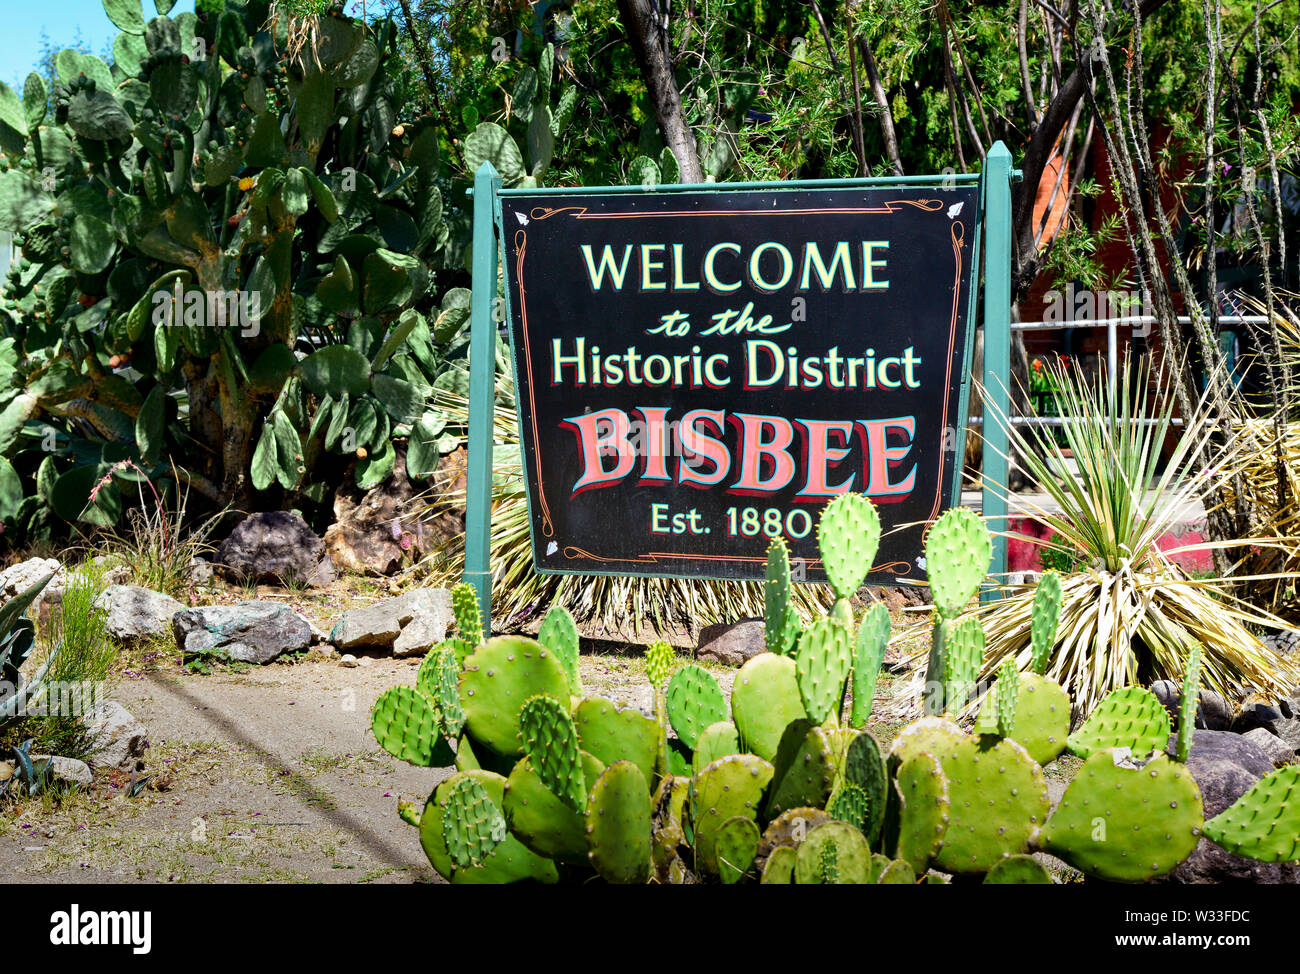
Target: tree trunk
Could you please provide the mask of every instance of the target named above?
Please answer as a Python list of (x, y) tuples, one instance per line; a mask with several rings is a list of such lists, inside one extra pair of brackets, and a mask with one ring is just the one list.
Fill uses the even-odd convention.
[(664, 142), (677, 160), (683, 183), (703, 183), (704, 178), (694, 135), (683, 114), (680, 92), (675, 78), (672, 61), (668, 51), (665, 25), (661, 23), (649, 0), (619, 0), (618, 4), (628, 37), (631, 42), (654, 109)]

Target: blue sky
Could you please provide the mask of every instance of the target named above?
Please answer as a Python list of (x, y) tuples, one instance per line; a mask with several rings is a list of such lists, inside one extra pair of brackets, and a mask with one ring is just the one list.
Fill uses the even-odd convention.
[[(21, 85), (28, 73), (34, 69), (40, 56), (42, 31), (57, 49), (76, 46), (79, 30), (81, 39), (91, 53), (102, 56), (118, 31), (105, 14), (100, 0), (4, 0), (3, 25), (0, 29), (0, 79), (21, 90)], [(170, 15), (194, 9), (194, 0), (178, 0)], [(156, 15), (153, 0), (141, 0), (146, 18)]]

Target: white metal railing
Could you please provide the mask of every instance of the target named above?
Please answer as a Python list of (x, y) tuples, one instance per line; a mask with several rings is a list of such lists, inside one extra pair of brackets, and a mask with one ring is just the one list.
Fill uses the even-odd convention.
[[(1043, 331), (1105, 326), (1107, 330), (1107, 363), (1111, 394), (1114, 399), (1118, 370), (1118, 326), (1122, 324), (1134, 325), (1154, 323), (1160, 319), (1152, 315), (1133, 315), (1107, 318), (1095, 318), (1046, 321), (1012, 322), (1009, 327), (1014, 331)], [(1061, 426), (1066, 422), (1062, 417), (1011, 417), (1010, 422), (1015, 425)], [(1268, 316), (1218, 315), (1217, 322), (1221, 324), (1263, 324), (1269, 321)], [(984, 417), (971, 417), (967, 419), (971, 425), (982, 425)], [(1190, 324), (1193, 319), (1189, 316), (1177, 316), (1178, 324)], [(1132, 421), (1141, 424), (1153, 424), (1159, 421), (1152, 419), (1136, 419)], [(1172, 419), (1172, 425), (1182, 425), (1181, 419)]]

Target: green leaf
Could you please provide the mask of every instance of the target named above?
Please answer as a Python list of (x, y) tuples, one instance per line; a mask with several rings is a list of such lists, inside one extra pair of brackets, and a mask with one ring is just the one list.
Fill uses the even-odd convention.
[(407, 471), (411, 477), (427, 477), (436, 471), (441, 455), (437, 444), (447, 424), (446, 416), (436, 409), (425, 413), (413, 427), (409, 436), (406, 461)]
[(272, 416), (272, 422), (278, 457), (276, 477), (283, 488), (291, 489), (299, 482), (301, 475), (300, 469), (303, 465), (301, 440), (293, 424), (283, 411), (277, 409)]
[(40, 75), (33, 72), (28, 75), (25, 82), (23, 98), (24, 115), (28, 131), (37, 128), (45, 118), (47, 114), (47, 94), (44, 82)]
[(384, 366), (392, 355), (417, 326), (424, 323), (423, 317), (413, 309), (409, 309), (400, 316), (398, 321), (390, 330), (372, 362), (372, 368), (377, 371)]
[(365, 458), (358, 461), (356, 469), (356, 486), (364, 491), (379, 485), (392, 471), (395, 463), (396, 455), (391, 441), (385, 441), (380, 449), (372, 452)]
[(373, 394), (383, 405), (388, 414), (400, 425), (414, 422), (423, 412), (426, 404), (424, 395), (412, 383), (384, 374), (377, 374), (372, 377), (371, 385)]
[(577, 90), (569, 86), (563, 93), (555, 112), (552, 129), (554, 134), (557, 139), (561, 136), (572, 118), (576, 107), (577, 99)]
[(103, 0), (103, 7), (110, 20), (121, 30), (129, 34), (138, 35), (143, 35), (145, 30), (145, 21), (140, 0)]
[(136, 442), (142, 456), (148, 464), (158, 463), (163, 440), (166, 400), (166, 394), (163, 385), (156, 385), (146, 397), (137, 417), (135, 426)]
[(463, 146), (463, 156), (471, 179), (484, 161), (491, 162), (506, 186), (513, 186), (525, 177), (523, 158), (516, 144), (503, 127), (490, 122), (481, 122), (465, 140)]
[(542, 176), (550, 164), (553, 155), (555, 138), (553, 133), (551, 112), (548, 106), (542, 105), (534, 112), (527, 131), (527, 147), (531, 167), (530, 172), (535, 177)]
[(327, 185), (308, 169), (302, 169), (317, 207), (328, 223), (333, 224), (339, 219), (339, 208), (337, 200), (334, 194)]
[(334, 345), (316, 351), (303, 360), (300, 365), (303, 380), (309, 390), (318, 395), (329, 395), (337, 399), (344, 394), (359, 395), (367, 391), (370, 384), (370, 366), (366, 358), (354, 349), (344, 345)]
[(8, 459), (0, 458), (0, 518), (5, 519), (12, 518), (16, 513), (23, 499), (23, 488), (19, 476)]
[(308, 211), (310, 200), (309, 188), (302, 168), (291, 168), (286, 173), (285, 179), (281, 189), (281, 197), (288, 212), (293, 215), (298, 216)]
[(278, 463), (276, 437), (273, 423), (267, 421), (263, 426), (251, 462), (251, 480), (256, 490), (265, 490), (276, 478)]
[(0, 81), (0, 121), (8, 125), (22, 135), (27, 135), (28, 131), (27, 113), (24, 106), (24, 101), (6, 84)]
[(516, 81), (513, 92), (511, 109), (514, 116), (521, 121), (528, 122), (532, 116), (539, 86), (538, 72), (533, 67), (525, 67), (520, 73)]
[(71, 229), (69, 243), (71, 263), (76, 270), (85, 274), (98, 274), (108, 267), (117, 249), (117, 240), (113, 228), (107, 223), (95, 217), (80, 213), (75, 219)]

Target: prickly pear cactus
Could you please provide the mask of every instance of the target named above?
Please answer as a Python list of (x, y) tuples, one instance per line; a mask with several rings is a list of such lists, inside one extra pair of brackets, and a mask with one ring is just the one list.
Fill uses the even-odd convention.
[(416, 688), (430, 699), (436, 703), (446, 735), (451, 738), (458, 737), (466, 719), (460, 700), (458, 682), (460, 666), (453, 649), (439, 646), (429, 651), (417, 672)]
[(634, 763), (626, 761), (618, 761), (610, 765), (595, 782), (587, 804), (586, 821), (590, 862), (600, 876), (610, 883), (626, 884), (643, 883), (649, 878), (651, 866), (651, 802), (646, 778)]
[(974, 690), (983, 659), (985, 647), (985, 635), (977, 618), (967, 616), (955, 624), (947, 638), (944, 662), (944, 694), (946, 709), (951, 712), (965, 706)]
[(1206, 838), (1233, 854), (1265, 862), (1300, 862), (1300, 765), (1287, 765), (1272, 772), (1257, 782), (1233, 804), (1205, 824), (1204, 833)]
[(645, 663), (647, 679), (654, 688), (660, 689), (672, 674), (676, 663), (676, 655), (671, 645), (663, 641), (656, 641), (647, 647), (645, 654)]
[(1032, 658), (1031, 667), (1034, 673), (1041, 675), (1045, 674), (1054, 647), (1063, 597), (1060, 576), (1054, 571), (1047, 571), (1040, 579), (1036, 588), (1031, 610), (1031, 636)]
[(1030, 855), (1015, 855), (1002, 860), (995, 864), (985, 876), (984, 884), (1050, 885), (1053, 881), (1046, 868)]
[(453, 762), (454, 755), (442, 735), (443, 731), (442, 719), (434, 700), (412, 687), (397, 686), (385, 690), (378, 698), (372, 710), (371, 727), (378, 743), (390, 753), (402, 760), (423, 767), (444, 766)]
[(928, 751), (917, 751), (899, 765), (894, 784), (898, 804), (897, 817), (896, 856), (907, 862), (917, 871), (924, 871), (942, 847), (949, 825), (952, 808), (947, 780), (938, 759)]
[(975, 595), (989, 568), (992, 556), (991, 536), (977, 514), (965, 508), (953, 508), (941, 515), (927, 533), (925, 544), (926, 569), (935, 606), (944, 618), (952, 619), (959, 615), (966, 605)]
[(1170, 872), (1194, 851), (1203, 827), (1200, 791), (1188, 771), (1162, 753), (1144, 764), (1122, 749), (1104, 749), (1093, 752), (1071, 782), (1043, 830), (1040, 847), (1091, 876), (1118, 882), (1140, 882)]
[(698, 770), (693, 780), (689, 802), (695, 838), (696, 863), (699, 869), (710, 875), (718, 874), (718, 836), (723, 826), (733, 818), (739, 816), (752, 820), (757, 819), (761, 796), (772, 778), (773, 769), (771, 764), (753, 755), (735, 755), (722, 758)]
[(730, 885), (739, 882), (748, 872), (756, 857), (760, 838), (759, 831), (751, 818), (744, 816), (735, 816), (724, 823), (716, 838), (715, 847), (719, 876), (722, 883)]
[(1167, 744), (1171, 731), (1168, 713), (1153, 693), (1142, 687), (1130, 686), (1113, 691), (1104, 698), (1082, 726), (1069, 735), (1066, 746), (1075, 755), (1086, 758), (1095, 753), (1111, 748), (1129, 748), (1135, 756), (1141, 757), (1153, 751), (1162, 751)]
[(455, 784), (447, 798), (442, 820), (442, 835), (452, 862), (459, 868), (480, 864), (507, 835), (506, 825), (499, 809), (479, 782), (471, 777), (463, 777)]
[(866, 791), (852, 781), (844, 781), (828, 803), (827, 809), (836, 819), (852, 825), (861, 831), (865, 831), (870, 802)]
[[(871, 852), (865, 839), (860, 831), (844, 822), (828, 821), (811, 829), (796, 850), (795, 882), (802, 885), (819, 885), (828, 882), (839, 884), (862, 885), (868, 882), (872, 867)], [(834, 878), (828, 881), (826, 866), (828, 857), (824, 850), (829, 845), (834, 847)]]
[(453, 613), (460, 638), (467, 643), (476, 647), (483, 642), (483, 632), (481, 615), (477, 592), (471, 585), (462, 582), (453, 587), (451, 594), (453, 607)]
[(774, 756), (787, 726), (793, 721), (807, 717), (801, 698), (796, 675), (796, 663), (792, 658), (760, 653), (743, 665), (734, 678), (731, 702), (733, 720), (746, 750), (770, 761)]
[(534, 640), (517, 636), (501, 636), (484, 643), (466, 660), (460, 676), (459, 690), (469, 734), (503, 757), (517, 757), (523, 752), (519, 730), (519, 715), (525, 701), (533, 695), (542, 694), (557, 700), (569, 700), (571, 696), (567, 679), (562, 666), (551, 652)]
[(847, 600), (855, 593), (872, 567), (878, 548), (881, 528), (878, 515), (873, 504), (862, 494), (848, 493), (837, 496), (824, 508), (818, 527), (818, 543), (823, 567), (838, 598)]
[(1180, 710), (1176, 746), (1176, 756), (1178, 761), (1186, 763), (1191, 750), (1199, 699), (1200, 673), (1202, 658), (1202, 646), (1194, 643), (1189, 652), (1185, 667), (1181, 690)]
[(1012, 737), (1014, 733), (1020, 686), (1019, 672), (1014, 657), (1008, 657), (999, 669), (999, 676), (995, 688), (996, 710), (996, 722), (998, 734), (1003, 737)]
[(852, 629), (839, 620), (830, 617), (816, 621), (801, 637), (796, 658), (796, 678), (801, 700), (808, 716), (816, 723), (822, 723), (834, 715), (838, 716), (847, 678), (852, 665)]
[(669, 720), (680, 738), (687, 747), (694, 749), (700, 734), (710, 725), (727, 719), (727, 705), (721, 689), (714, 678), (699, 665), (690, 664), (679, 669), (670, 682), (667, 691), (667, 705)]
[(799, 620), (789, 600), (791, 584), (789, 554), (783, 538), (773, 538), (768, 547), (764, 589), (765, 611), (765, 641), (768, 651), (780, 655), (788, 655), (794, 647), (800, 632)]
[(853, 662), (853, 700), (850, 720), (854, 727), (863, 727), (870, 716), (873, 707), (876, 683), (890, 638), (891, 624), (888, 610), (883, 604), (877, 603), (866, 612), (858, 629)]
[(579, 659), (579, 637), (576, 625), (570, 613), (561, 606), (553, 606), (544, 618), (538, 633), (538, 641), (552, 651), (561, 663), (569, 680), (571, 691), (575, 694), (581, 694), (582, 688), (578, 665)]
[(586, 808), (587, 788), (580, 757), (577, 731), (566, 707), (551, 697), (536, 695), (526, 700), (520, 712), (519, 731), (524, 750), (533, 768), (547, 788), (575, 812)]

